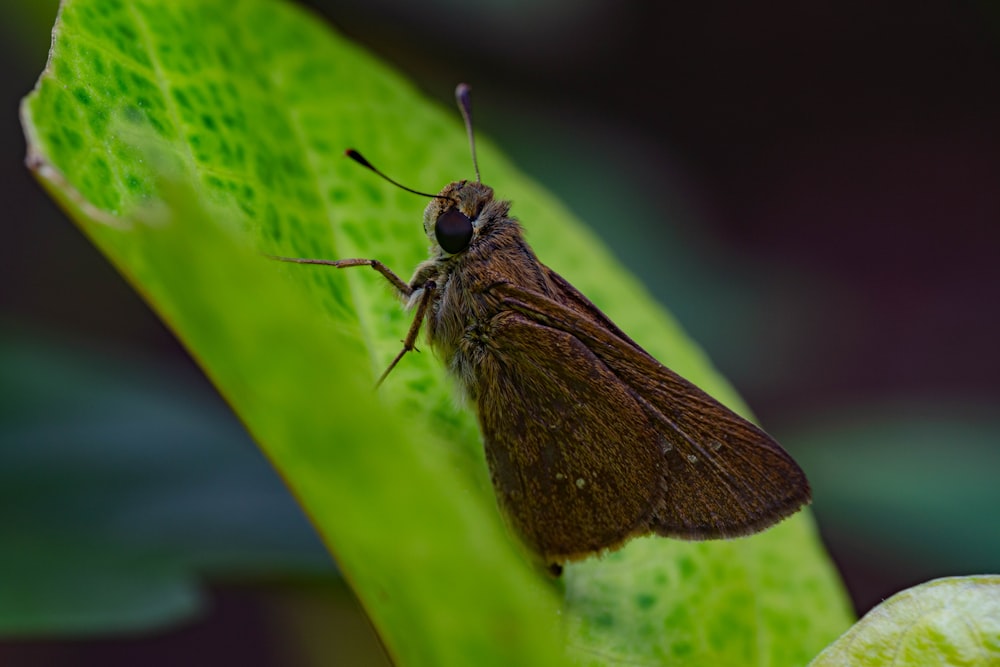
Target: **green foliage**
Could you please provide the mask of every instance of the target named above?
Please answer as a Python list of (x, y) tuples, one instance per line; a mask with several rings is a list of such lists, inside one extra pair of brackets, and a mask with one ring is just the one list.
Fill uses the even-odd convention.
[(874, 609), (811, 663), (812, 667), (851, 665), (906, 667), (923, 667), (927, 665), (1000, 665), (1000, 576), (974, 576), (939, 579), (906, 590), (890, 598)]
[(880, 403), (871, 402), (852, 410), (841, 407), (834, 413), (812, 417), (806, 426), (786, 435), (789, 441), (807, 444), (799, 461), (809, 471), (815, 497), (823, 499), (820, 513), (826, 533), (847, 535), (873, 552), (889, 553), (914, 574), (922, 572), (974, 573), (995, 571), (1000, 550), (1000, 531), (984, 529), (982, 513), (967, 508), (1000, 507), (1000, 489), (995, 476), (1000, 467), (1000, 420), (992, 403), (970, 399), (960, 401), (899, 399)]
[(0, 337), (0, 442), (10, 445), (0, 447), (0, 591), (0, 636), (76, 635), (144, 630), (189, 617), (201, 604), (198, 576), (216, 574), (229, 578), (282, 573), (301, 575), (333, 574), (332, 563), (301, 512), (238, 423), (216, 397), (176, 376), (171, 368), (122, 359), (90, 350), (77, 350), (24, 332)]
[[(995, 471), (1000, 468), (1000, 455), (996, 447), (1000, 432), (994, 406), (970, 400), (929, 402), (911, 399), (869, 405), (850, 411), (842, 409), (824, 421), (813, 418), (808, 429), (797, 431), (794, 440), (811, 444), (801, 462), (816, 473), (810, 477), (817, 498), (823, 498), (823, 527), (832, 534), (839, 532), (874, 552), (893, 554), (904, 577), (913, 572), (995, 572), (1000, 537), (980, 512), (968, 508), (994, 508), (1000, 500)], [(1000, 579), (996, 576), (971, 576), (936, 580), (903, 591), (878, 606), (815, 660), (814, 665), (1000, 665)]]
[[(472, 170), (457, 113), (432, 106), (393, 73), (309, 15), (282, 1), (67, 0), (63, 4), (48, 67), (22, 109), (31, 166), (49, 191), (181, 338), (247, 427), (310, 516), (399, 664), (511, 665), (682, 660), (687, 664), (801, 665), (848, 625), (847, 605), (806, 512), (752, 539), (693, 544), (661, 539), (637, 540), (618, 554), (568, 567), (563, 582), (554, 584), (535, 571), (509, 538), (497, 514), (472, 415), (454, 404), (452, 389), (430, 354), (408, 356), (377, 395), (370, 385), (396, 352), (409, 322), (378, 276), (370, 271), (279, 265), (259, 253), (333, 258), (376, 257), (403, 274), (424, 257), (419, 198), (390, 188), (339, 155), (353, 145), (402, 182), (432, 190)], [(680, 330), (561, 207), (518, 173), (484, 140), (479, 156), (487, 181), (514, 204), (540, 257), (578, 286), (659, 359), (739, 410), (744, 407)]]

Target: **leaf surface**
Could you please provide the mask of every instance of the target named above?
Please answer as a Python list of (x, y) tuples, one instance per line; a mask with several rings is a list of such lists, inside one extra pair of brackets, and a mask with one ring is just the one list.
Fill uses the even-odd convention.
[(811, 667), (850, 665), (909, 667), (922, 667), (928, 665), (1000, 665), (1000, 577), (994, 575), (946, 578), (934, 580), (900, 592), (870, 611), (853, 627), (812, 662)]
[[(370, 385), (398, 350), (409, 322), (380, 277), (368, 270), (278, 265), (260, 253), (322, 258), (375, 257), (404, 276), (426, 255), (420, 222), (423, 202), (374, 178), (340, 156), (344, 148), (355, 147), (399, 181), (431, 190), (472, 171), (458, 114), (429, 103), (393, 72), (290, 3), (262, 0), (177, 2), (65, 0), (48, 67), (22, 109), (31, 165), (49, 191), (176, 332), (241, 418), (306, 510), (400, 664), (561, 664), (568, 643), (577, 662), (652, 664), (682, 656), (690, 664), (802, 664), (850, 622), (844, 596), (805, 512), (765, 534), (737, 541), (691, 544), (668, 540), (638, 540), (614, 556), (569, 567), (563, 583), (553, 583), (536, 573), (507, 535), (495, 507), (472, 413), (455, 405), (454, 392), (431, 354), (410, 354), (376, 395)], [(480, 163), (499, 196), (512, 198), (536, 251), (662, 361), (740, 411), (745, 409), (678, 327), (560, 205), (512, 168), (487, 141), (481, 140)]]

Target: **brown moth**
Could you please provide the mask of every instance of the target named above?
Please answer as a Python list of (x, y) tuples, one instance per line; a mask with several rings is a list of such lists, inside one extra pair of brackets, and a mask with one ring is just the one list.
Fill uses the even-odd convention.
[[(413, 348), (423, 325), (430, 343), (476, 408), (493, 483), (502, 512), (525, 544), (556, 574), (563, 563), (620, 547), (631, 538), (648, 534), (698, 540), (740, 536), (764, 530), (810, 502), (810, 489), (802, 469), (770, 436), (655, 360), (565, 279), (541, 263), (525, 240), (519, 223), (510, 214), (510, 202), (496, 199), (491, 188), (481, 183), (476, 165), (477, 180), (451, 183), (433, 197), (424, 214), (424, 230), (432, 244), (431, 258), (419, 265), (408, 283), (375, 259), (324, 260), (277, 258), (286, 261), (339, 267), (370, 266), (389, 280), (416, 315), (402, 348), (378, 382)], [(461, 84), (456, 91), (475, 159), (468, 86)], [(382, 174), (352, 149), (347, 155), (398, 186), (416, 193)]]

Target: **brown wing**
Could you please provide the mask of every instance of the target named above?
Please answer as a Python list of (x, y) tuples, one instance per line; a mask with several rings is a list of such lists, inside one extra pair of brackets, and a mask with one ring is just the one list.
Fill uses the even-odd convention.
[(632, 535), (648, 533), (652, 500), (658, 497), (665, 470), (660, 440), (643, 404), (586, 345), (569, 333), (537, 322), (522, 313), (503, 311), (492, 319), (480, 343), (478, 411), (491, 473), (504, 514), (526, 542), (551, 565), (619, 545)]
[[(549, 277), (564, 304), (509, 284), (496, 286), (495, 293), (503, 299), (504, 306), (544, 327), (564, 332), (583, 345), (640, 404), (661, 449), (662, 475), (658, 496), (650, 498), (649, 530), (665, 535), (694, 539), (738, 536), (755, 532), (780, 521), (810, 501), (810, 490), (803, 471), (770, 436), (652, 358), (609, 321), (607, 317), (561, 277), (550, 271)], [(632, 444), (645, 448), (637, 439)]]

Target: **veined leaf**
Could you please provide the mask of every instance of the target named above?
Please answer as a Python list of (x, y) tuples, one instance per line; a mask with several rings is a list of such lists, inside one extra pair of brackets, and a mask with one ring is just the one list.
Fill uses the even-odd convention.
[[(369, 271), (278, 265), (261, 253), (327, 258), (376, 257), (403, 275), (424, 257), (420, 200), (385, 185), (340, 156), (344, 147), (357, 147), (398, 180), (432, 190), (472, 170), (457, 113), (426, 102), (408, 83), (308, 14), (277, 0), (134, 0), (64, 0), (48, 67), (22, 109), (31, 165), (45, 187), (170, 325), (226, 397), (309, 514), (400, 664), (561, 664), (567, 641), (579, 663), (650, 663), (683, 658), (687, 664), (800, 665), (846, 627), (847, 604), (806, 512), (753, 539), (694, 544), (662, 539), (637, 540), (619, 553), (566, 568), (561, 601), (552, 583), (534, 571), (506, 533), (496, 511), (472, 414), (456, 405), (445, 374), (429, 354), (407, 356), (377, 395), (370, 386), (395, 353), (409, 322), (379, 276)], [(481, 141), (480, 162), (499, 196), (512, 198), (536, 251), (662, 361), (737, 409), (746, 410), (677, 326), (560, 205), (518, 173), (487, 141)]]
[(866, 667), (923, 667), (927, 665), (1000, 665), (1000, 576), (943, 577), (900, 592), (873, 609), (845, 634), (810, 663), (811, 667), (862, 665)]

